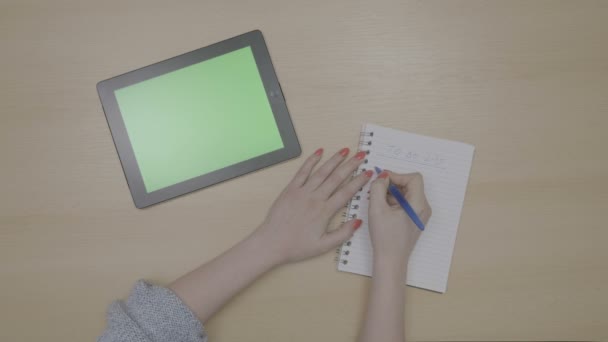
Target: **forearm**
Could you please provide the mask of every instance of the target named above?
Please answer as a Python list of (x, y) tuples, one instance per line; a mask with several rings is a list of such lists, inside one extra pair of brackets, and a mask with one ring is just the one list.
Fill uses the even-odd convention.
[(230, 299), (260, 276), (278, 265), (278, 258), (264, 245), (264, 241), (256, 235), (251, 235), (221, 255), (176, 280), (169, 286), (197, 316), (201, 322), (205, 322), (227, 303)]
[(365, 319), (359, 340), (361, 342), (377, 341), (398, 342), (404, 342), (404, 283), (407, 263), (403, 262), (390, 262), (374, 257), (374, 263), (372, 283), (370, 290), (367, 309)]

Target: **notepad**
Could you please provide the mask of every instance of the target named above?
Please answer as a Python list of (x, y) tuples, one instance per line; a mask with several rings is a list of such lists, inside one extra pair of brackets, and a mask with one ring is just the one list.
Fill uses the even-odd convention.
[[(414, 134), (366, 123), (361, 131), (359, 149), (368, 153), (365, 163), (360, 166), (357, 172), (363, 172), (376, 166), (399, 173), (419, 172), (424, 176), (425, 192), (433, 213), (412, 254), (409, 261), (406, 283), (408, 285), (442, 293), (446, 291), (450, 267), (466, 190), (474, 153), (474, 146), (463, 143)], [(361, 218), (363, 223), (350, 240), (339, 249), (338, 266), (339, 270), (368, 276), (372, 276), (372, 247), (368, 228), (369, 182), (350, 202), (345, 214), (346, 219)]]

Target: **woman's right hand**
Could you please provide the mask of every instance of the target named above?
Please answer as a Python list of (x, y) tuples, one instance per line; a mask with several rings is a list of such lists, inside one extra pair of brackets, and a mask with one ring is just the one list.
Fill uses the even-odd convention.
[(388, 192), (389, 180), (400, 190), (422, 221), (426, 225), (431, 215), (431, 209), (425, 195), (422, 175), (418, 173), (404, 174), (398, 174), (387, 171), (383, 171), (372, 184), (370, 191), (369, 227), (374, 253), (374, 260), (383, 264), (390, 263), (405, 272), (409, 258), (421, 233), (415, 224), (398, 203)]

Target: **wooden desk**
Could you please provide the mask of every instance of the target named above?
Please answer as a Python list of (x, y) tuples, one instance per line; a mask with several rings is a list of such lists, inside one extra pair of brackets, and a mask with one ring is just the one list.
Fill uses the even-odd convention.
[[(608, 159), (606, 155), (608, 119), (608, 2), (508, 1), (496, 2), (312, 1), (289, 2), (276, 0), (237, 3), (233, 1), (39, 1), (3, 0), (0, 9), (0, 341), (63, 341), (92, 340), (104, 329), (104, 311), (113, 299), (126, 296), (135, 280), (142, 277), (163, 284), (216, 255), (250, 232), (302, 160), (293, 161), (144, 210), (134, 208), (94, 86), (97, 81), (257, 28), (264, 32), (306, 155), (321, 145), (329, 150), (354, 146), (362, 122), (373, 122), (410, 131), (473, 143), (477, 150), (454, 257), (448, 292), (444, 295), (408, 288), (407, 337), (413, 340), (608, 340), (608, 226)], [(238, 297), (207, 325), (211, 341), (354, 341), (365, 305), (368, 278), (336, 272), (332, 254), (270, 273)], [(247, 187), (250, 197), (228, 195)]]

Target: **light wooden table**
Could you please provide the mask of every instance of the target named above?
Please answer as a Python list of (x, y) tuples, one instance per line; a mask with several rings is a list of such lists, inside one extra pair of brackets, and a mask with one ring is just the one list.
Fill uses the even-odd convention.
[[(608, 179), (608, 2), (510, 1), (477, 2), (331, 1), (64, 1), (1, 0), (0, 13), (0, 341), (61, 341), (94, 340), (104, 327), (104, 311), (113, 299), (126, 296), (135, 279), (144, 278), (163, 284), (224, 250), (250, 232), (303, 159), (295, 160), (142, 211), (134, 208), (94, 86), (97, 81), (257, 28), (264, 31), (305, 155), (321, 145), (331, 151), (344, 146), (355, 147), (360, 124), (372, 122), (414, 132), (473, 143), (477, 148), (447, 291), (444, 295), (408, 288), (407, 337), (413, 340), (608, 340)], [(354, 341), (364, 309), (368, 278), (336, 272), (332, 254), (276, 271), (254, 284), (206, 325), (212, 341)], [(247, 187), (249, 196), (229, 195)]]

